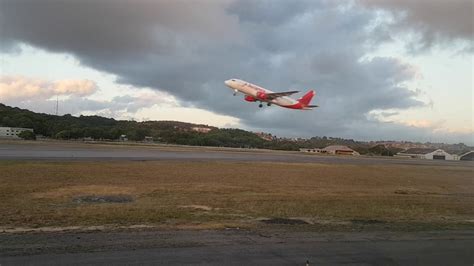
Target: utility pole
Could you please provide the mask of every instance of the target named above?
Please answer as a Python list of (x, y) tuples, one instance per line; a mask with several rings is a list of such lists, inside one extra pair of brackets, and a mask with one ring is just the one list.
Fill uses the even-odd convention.
[(58, 116), (58, 97), (57, 95), (56, 106), (56, 116)]

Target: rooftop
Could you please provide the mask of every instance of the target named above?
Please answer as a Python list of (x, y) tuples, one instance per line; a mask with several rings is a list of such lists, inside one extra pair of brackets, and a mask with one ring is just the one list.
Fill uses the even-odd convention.
[(346, 146), (340, 145), (331, 145), (326, 147), (322, 150), (330, 151), (341, 150), (349, 151), (353, 151), (354, 150)]
[(411, 148), (401, 152), (399, 153), (404, 154), (427, 154), (435, 151), (439, 149), (433, 148)]

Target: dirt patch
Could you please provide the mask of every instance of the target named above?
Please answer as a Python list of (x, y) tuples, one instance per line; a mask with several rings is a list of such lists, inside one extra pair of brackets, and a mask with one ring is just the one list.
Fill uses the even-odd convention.
[(118, 230), (132, 229), (135, 230), (148, 229), (152, 229), (157, 228), (157, 226), (138, 224), (137, 225), (123, 226), (112, 225), (90, 226), (74, 226), (52, 227), (40, 227), (36, 228), (26, 227), (0, 227), (0, 233), (36, 233), (40, 232), (47, 233), (57, 232), (76, 231), (82, 232), (93, 231)]
[(299, 219), (281, 218), (273, 218), (269, 219), (264, 219), (260, 221), (266, 224), (271, 224), (288, 225), (298, 225), (309, 224), (309, 223), (303, 220)]
[[(425, 192), (415, 189), (399, 189), (394, 191), (395, 194), (408, 195), (420, 195), (431, 194), (429, 193)], [(430, 193), (432, 194), (434, 193)]]
[(182, 205), (184, 206), (180, 206), (180, 208), (184, 208), (189, 209), (205, 211), (209, 211), (213, 210), (213, 208), (209, 206), (203, 205)]
[(349, 225), (352, 223), (348, 221), (336, 220), (329, 220), (313, 219), (312, 223), (310, 224), (327, 225)]
[(373, 219), (353, 219), (352, 218), (351, 223), (356, 224), (364, 224), (362, 225), (369, 224), (382, 224), (386, 223), (385, 221)]
[(84, 196), (80, 196), (73, 198), (73, 202), (81, 204), (86, 203), (126, 203), (133, 202), (133, 198), (131, 196), (127, 195), (86, 195)]

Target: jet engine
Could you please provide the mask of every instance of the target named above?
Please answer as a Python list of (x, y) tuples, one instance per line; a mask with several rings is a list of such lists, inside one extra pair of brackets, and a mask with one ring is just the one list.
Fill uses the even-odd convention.
[(251, 96), (248, 95), (244, 97), (245, 100), (249, 102), (255, 102), (257, 99)]
[(257, 94), (257, 98), (262, 100), (266, 100), (267, 96), (267, 95), (266, 93), (262, 91), (258, 91)]

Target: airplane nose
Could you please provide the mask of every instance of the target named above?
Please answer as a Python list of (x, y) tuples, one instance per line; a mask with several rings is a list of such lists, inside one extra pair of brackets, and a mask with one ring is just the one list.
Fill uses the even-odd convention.
[(226, 80), (224, 83), (228, 86), (230, 85), (230, 80)]

